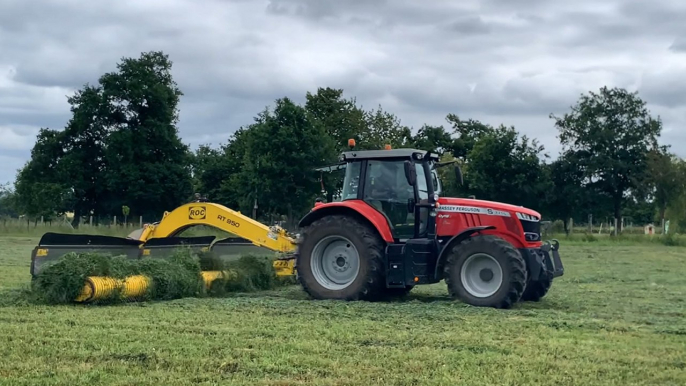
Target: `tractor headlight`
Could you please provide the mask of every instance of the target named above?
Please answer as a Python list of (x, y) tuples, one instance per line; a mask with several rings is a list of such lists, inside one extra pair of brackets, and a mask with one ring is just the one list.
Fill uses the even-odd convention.
[(541, 239), (540, 234), (536, 233), (529, 232), (525, 232), (525, 237), (526, 241), (533, 242), (540, 241)]

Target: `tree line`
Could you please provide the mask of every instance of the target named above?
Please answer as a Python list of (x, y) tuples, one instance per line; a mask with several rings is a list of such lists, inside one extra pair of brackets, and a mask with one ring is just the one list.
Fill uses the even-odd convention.
[(394, 148), (409, 147), (436, 152), (445, 160), (457, 160), (463, 170), (465, 184), (458, 185), (451, 173), (440, 169), (445, 195), (461, 197), (469, 196), (521, 205), (540, 211), (547, 220), (563, 219), (584, 222), (591, 214), (594, 219), (631, 217), (634, 223), (662, 222), (667, 216), (686, 229), (686, 163), (657, 142), (663, 129), (661, 120), (652, 116), (637, 93), (623, 89), (603, 87), (585, 94), (562, 116), (549, 115), (563, 147), (560, 156), (553, 161), (539, 142), (518, 132), (514, 126), (494, 126), (448, 113), (442, 126), (424, 125), (414, 132), (392, 113), (379, 106), (368, 110), (359, 105), (355, 98), (345, 98), (341, 89), (323, 87), (306, 94), (304, 105), (284, 96), (258, 113), (251, 124), (239, 128), (220, 146), (203, 145), (193, 152), (178, 136), (178, 101), (183, 94), (171, 75), (172, 62), (165, 53), (153, 51), (119, 61), (116, 71), (102, 75), (96, 85), (87, 84), (68, 99), (72, 116), (62, 131), (43, 127), (40, 131), (28, 162), (19, 170), (14, 185), (0, 188), (0, 215), (47, 219), (72, 211), (76, 227), (83, 216), (121, 216), (124, 207), (129, 215), (157, 219), (165, 212), (193, 199), (196, 193), (244, 213), (256, 211), (259, 218), (278, 217), (298, 218), (309, 210), (319, 195), (331, 201), (342, 180), (339, 174), (319, 174), (313, 168), (336, 163), (339, 153), (347, 149), (347, 139), (354, 138), (359, 149), (381, 149), (388, 144)]

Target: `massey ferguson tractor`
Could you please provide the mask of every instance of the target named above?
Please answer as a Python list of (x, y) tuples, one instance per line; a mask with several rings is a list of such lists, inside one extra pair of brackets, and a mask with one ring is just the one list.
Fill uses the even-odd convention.
[[(540, 214), (524, 207), (475, 199), (441, 197), (437, 194), (438, 180), (434, 178), (439, 156), (424, 151), (408, 149), (355, 151), (352, 139), (349, 151), (343, 153), (337, 166), (346, 170), (340, 201), (326, 203), (318, 202), (299, 224), (302, 229), (295, 254), (295, 268), (303, 289), (316, 299), (368, 300), (407, 293), (416, 285), (436, 283), (444, 278), (451, 296), (472, 305), (500, 308), (508, 308), (518, 301), (537, 301), (547, 293), (555, 277), (562, 276), (564, 270), (558, 251), (558, 241), (542, 243), (540, 231)], [(454, 166), (458, 181), (463, 181), (459, 166)]]

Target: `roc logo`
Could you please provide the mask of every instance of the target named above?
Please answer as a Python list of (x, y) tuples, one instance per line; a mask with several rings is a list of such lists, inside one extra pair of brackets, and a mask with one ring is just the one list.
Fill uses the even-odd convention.
[(202, 206), (195, 206), (189, 208), (189, 216), (188, 214), (189, 219), (194, 220), (201, 220), (206, 218), (206, 207)]

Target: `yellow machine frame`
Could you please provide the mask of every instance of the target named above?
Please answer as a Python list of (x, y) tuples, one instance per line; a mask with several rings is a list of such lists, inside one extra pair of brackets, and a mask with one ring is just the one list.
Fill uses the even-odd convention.
[[(267, 226), (238, 212), (216, 203), (206, 202), (193, 202), (178, 207), (170, 212), (165, 212), (161, 221), (153, 224), (147, 224), (142, 228), (131, 233), (127, 238), (142, 241), (140, 255), (145, 256), (151, 255), (151, 250), (146, 248), (146, 244), (152, 239), (174, 237), (188, 228), (200, 225), (209, 226), (226, 232), (248, 241), (254, 245), (284, 255), (274, 260), (273, 266), (278, 276), (295, 276), (295, 260), (293, 253), (296, 249), (296, 241), (282, 228), (278, 226)], [(75, 300), (79, 302), (88, 302), (106, 297), (119, 290), (124, 297), (136, 297), (145, 292), (150, 283), (149, 278), (140, 275), (136, 275), (122, 280), (106, 277), (88, 277), (80, 294)], [(226, 271), (202, 271), (203, 278), (206, 287), (219, 278), (225, 278), (233, 273)], [(34, 249), (32, 260), (32, 275), (34, 272), (34, 259), (47, 257), (49, 253), (49, 247), (40, 245)], [(90, 244), (84, 248), (89, 248)]]
[[(290, 253), (295, 251), (296, 243), (294, 238), (290, 236), (284, 229), (278, 226), (268, 226), (220, 204), (208, 202), (193, 202), (181, 206), (170, 212), (165, 212), (162, 219), (159, 223), (146, 225), (137, 239), (144, 242), (154, 238), (172, 237), (193, 226), (201, 225), (210, 226), (250, 241), (255, 245), (280, 253)], [(278, 276), (291, 276), (295, 274), (294, 259), (287, 258), (274, 260), (274, 266)]]

